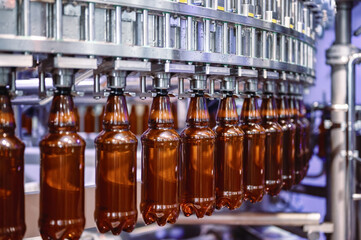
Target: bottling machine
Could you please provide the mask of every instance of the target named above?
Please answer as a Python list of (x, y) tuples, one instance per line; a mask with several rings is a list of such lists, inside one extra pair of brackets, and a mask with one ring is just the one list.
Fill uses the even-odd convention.
[[(300, 235), (309, 239), (318, 239), (321, 233), (332, 239), (361, 239), (359, 195), (357, 191), (356, 162), (360, 160), (356, 146), (355, 66), (361, 59), (360, 50), (351, 44), (351, 10), (358, 1), (344, 0), (150, 0), (84, 0), (72, 1), (50, 0), (0, 0), (0, 90), (2, 109), (0, 116), (3, 136), (14, 130), (7, 98), (11, 98), (16, 125), (15, 134), (25, 145), (25, 194), (23, 214), (25, 218), (20, 229), (1, 230), (1, 225), (11, 221), (0, 216), (0, 239), (13, 239), (5, 233), (23, 231), (24, 238), (41, 237), (45, 239), (80, 239), (76, 227), (64, 230), (60, 226), (74, 225), (87, 230), (97, 227), (101, 233), (110, 230), (115, 234), (135, 228), (134, 232), (122, 237), (131, 239), (133, 233), (141, 239), (151, 238), (143, 232), (156, 232), (155, 225), (144, 227), (142, 223), (163, 225), (170, 222), (183, 227), (188, 234), (195, 230), (191, 227), (202, 225), (220, 226), (279, 226), (292, 232), (297, 228)], [(315, 84), (317, 41), (334, 21), (336, 41), (327, 52), (327, 62), (332, 68), (332, 101), (330, 106), (322, 109), (329, 112), (329, 120), (320, 129), (320, 145), (330, 138), (330, 149), (327, 161), (327, 188), (293, 187), (305, 177), (313, 151), (311, 123), (307, 119), (302, 99), (304, 92)], [(265, 194), (278, 196), (280, 189), (327, 197), (327, 215), (323, 220), (319, 212), (290, 212), (258, 211), (245, 201), (259, 202)], [(119, 190), (122, 201), (127, 201), (127, 220), (119, 225), (119, 218), (107, 225), (100, 223), (102, 217), (115, 217), (104, 210), (107, 206), (118, 207), (107, 194), (111, 192), (97, 176), (102, 173), (108, 176), (109, 183), (116, 178), (132, 179), (129, 190)], [(48, 192), (68, 179), (73, 189), (81, 189), (70, 200), (59, 193), (52, 195)], [(125, 129), (134, 133), (107, 139), (104, 132), (96, 138), (103, 129)], [(221, 121), (236, 131), (222, 139), (219, 134)], [(71, 150), (72, 165), (64, 165), (61, 151), (64, 147)], [(214, 210), (225, 206), (231, 209), (246, 205), (245, 209), (231, 212)], [(211, 109), (212, 104), (220, 102), (217, 120)], [(109, 165), (101, 169), (98, 160), (109, 157)], [(107, 147), (103, 144), (119, 144), (123, 141), (129, 141), (127, 146)], [(222, 156), (234, 165), (228, 168), (219, 160)], [(112, 165), (111, 158), (123, 158), (128, 160)], [(268, 139), (266, 133), (279, 132), (278, 137)], [(118, 174), (124, 167), (130, 171), (125, 177)], [(61, 219), (65, 212), (71, 212), (72, 219)], [(0, 188), (0, 201), (9, 197)], [(58, 138), (52, 137), (65, 131), (73, 132)], [(236, 136), (228, 146), (225, 139), (230, 136)], [(234, 183), (217, 183), (223, 177)], [(259, 112), (258, 101), (261, 97), (264, 104)], [(277, 146), (284, 151), (269, 151), (273, 146)], [(2, 150), (0, 161), (9, 156)], [(293, 160), (280, 164), (280, 158)], [(24, 171), (20, 162), (18, 173)], [(238, 129), (238, 114), (242, 123)], [(287, 114), (289, 104), (293, 113)], [(222, 194), (233, 197), (221, 199)], [(22, 236), (9, 235), (18, 240)], [(271, 166), (278, 174), (272, 175)], [(188, 98), (190, 106), (186, 117)], [(60, 149), (48, 150), (55, 145)], [(3, 203), (2, 209), (11, 208)], [(243, 162), (233, 160), (243, 157)], [(8, 174), (3, 168), (0, 174)], [(224, 235), (221, 239), (233, 239)], [(164, 229), (173, 227), (167, 224)]]

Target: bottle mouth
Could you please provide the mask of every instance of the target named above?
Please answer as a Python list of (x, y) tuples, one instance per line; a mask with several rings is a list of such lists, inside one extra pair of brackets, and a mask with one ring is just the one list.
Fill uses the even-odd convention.
[(111, 88), (111, 90), (110, 94), (117, 95), (117, 96), (124, 95), (124, 89), (122, 88)]
[(162, 96), (167, 96), (168, 95), (168, 91), (165, 89), (156, 89), (156, 91), (157, 95)]
[(58, 95), (70, 95), (71, 93), (71, 88), (67, 87), (57, 87), (55, 90), (55, 94)]

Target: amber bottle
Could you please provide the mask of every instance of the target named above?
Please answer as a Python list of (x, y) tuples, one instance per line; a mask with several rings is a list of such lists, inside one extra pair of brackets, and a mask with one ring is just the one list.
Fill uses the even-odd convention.
[[(149, 110), (150, 112), (149, 107), (149, 105), (147, 104), (148, 105), (144, 105), (144, 109), (142, 119), (142, 129), (140, 130), (140, 134), (141, 134), (147, 130), (148, 128)], [(174, 114), (173, 117), (174, 121), (176, 121), (176, 117)], [(176, 130), (175, 126), (174, 124), (174, 127)]]
[(304, 160), (304, 164), (303, 179), (306, 175), (309, 167), (309, 161), (312, 156), (312, 154), (310, 142), (311, 138), (311, 126), (310, 121), (306, 118), (307, 111), (302, 98), (298, 98), (298, 102), (300, 119), (303, 125), (304, 132), (303, 139)]
[(195, 213), (198, 218), (202, 218), (205, 214), (210, 216), (213, 213), (215, 205), (215, 193), (214, 154), (215, 134), (209, 126), (209, 114), (203, 92), (200, 91), (195, 93), (195, 97), (191, 97), (186, 120), (186, 127), (181, 134), (181, 150), (180, 197), (180, 201), (182, 210), (185, 216), (189, 216)]
[(295, 96), (294, 95), (290, 95), (289, 100), (289, 105), (291, 121), (296, 127), (295, 140), (295, 178), (294, 183), (295, 185), (300, 183), (303, 177), (304, 167), (304, 151), (303, 144), (304, 130), (303, 125), (299, 117), (299, 111), (298, 102)]
[(24, 153), (25, 145), (16, 137), (14, 132), (15, 128), (15, 121), (8, 91), (5, 87), (0, 87), (0, 167), (0, 240), (19, 240), (23, 238), (25, 232), (24, 205)]
[(55, 92), (50, 112), (49, 120), (48, 124), (49, 128), (49, 133), (40, 143), (41, 167), (40, 192), (40, 215), (39, 222), (40, 232), (43, 239), (79, 239), (83, 231), (85, 225), (84, 210), (84, 160), (85, 142), (77, 133), (76, 120), (73, 101), (70, 88), (58, 88)]
[(221, 209), (223, 207), (227, 207), (232, 210), (240, 207), (243, 201), (244, 196), (243, 189), (243, 145), (244, 133), (238, 125), (238, 116), (235, 101), (233, 95), (228, 95), (227, 97), (222, 99), (218, 108), (216, 122), (218, 123), (214, 129), (216, 135), (215, 154), (215, 171), (216, 179), (215, 177), (216, 191), (216, 205), (217, 209)]
[(178, 167), (180, 138), (178, 134), (174, 129), (174, 121), (171, 109), (170, 99), (167, 92), (163, 90), (158, 90), (157, 94), (152, 103), (148, 125), (149, 127), (143, 134), (141, 138), (142, 144), (142, 174), (141, 197), (140, 211), (146, 224), (150, 224), (156, 221), (161, 227), (167, 223), (175, 223), (179, 215), (178, 184)]
[(26, 135), (31, 136), (32, 132), (32, 118), (25, 113), (23, 113), (21, 119), (22, 117), (21, 121), (23, 134)]
[(136, 105), (133, 104), (131, 108), (130, 117), (129, 116), (130, 126), (130, 131), (138, 135), (139, 134), (137, 126), (137, 120)]
[(94, 111), (92, 106), (88, 106), (86, 109), (86, 111), (84, 117), (84, 132), (89, 133), (91, 133), (95, 132), (95, 118)]
[(256, 98), (254, 94), (250, 94), (244, 101), (240, 118), (241, 127), (245, 134), (244, 147), (244, 159), (243, 163), (244, 175), (244, 185), (245, 199), (246, 199), (253, 203), (256, 202), (261, 201), (263, 197), (265, 189), (265, 140), (266, 136), (265, 129), (261, 125), (261, 118)]
[(98, 118), (98, 130), (101, 131), (103, 130), (103, 120), (105, 111), (105, 107), (103, 105), (102, 110), (102, 111)]
[(107, 101), (103, 122), (103, 130), (95, 140), (96, 150), (96, 206), (94, 216), (98, 228), (101, 233), (109, 231), (116, 235), (120, 234), (122, 230), (129, 232), (133, 230), (137, 220), (136, 193), (136, 166), (137, 140), (134, 134), (130, 130), (126, 101), (125, 97), (121, 89), (112, 89)]
[(277, 101), (278, 122), (282, 128), (283, 134), (283, 169), (282, 173), (283, 185), (283, 190), (287, 190), (291, 189), (294, 184), (295, 178), (295, 142), (296, 126), (291, 122), (290, 115), (288, 100), (288, 96), (281, 93)]
[(272, 196), (277, 195), (281, 191), (283, 184), (282, 178), (283, 162), (283, 136), (282, 127), (279, 125), (275, 98), (274, 98), (273, 94), (265, 94), (262, 99), (261, 112), (262, 122), (261, 126), (265, 129), (266, 134), (265, 147), (265, 190), (268, 194)]

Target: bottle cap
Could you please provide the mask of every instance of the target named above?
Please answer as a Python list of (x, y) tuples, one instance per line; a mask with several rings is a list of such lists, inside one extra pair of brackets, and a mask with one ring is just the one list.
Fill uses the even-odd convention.
[(156, 73), (153, 79), (153, 88), (159, 90), (165, 90), (169, 89), (170, 85), (170, 73)]
[(108, 88), (119, 88), (124, 89), (126, 86), (126, 77), (127, 75), (125, 71), (120, 71), (114, 70), (108, 75), (107, 80), (108, 80), (107, 83)]

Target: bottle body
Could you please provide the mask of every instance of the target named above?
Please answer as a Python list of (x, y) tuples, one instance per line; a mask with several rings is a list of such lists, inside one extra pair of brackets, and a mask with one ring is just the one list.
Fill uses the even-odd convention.
[(240, 207), (243, 201), (244, 196), (243, 189), (243, 145), (244, 133), (238, 125), (238, 117), (236, 109), (236, 105), (233, 96), (228, 96), (220, 101), (217, 116), (217, 126), (212, 130), (216, 133), (215, 156), (215, 164), (216, 200), (216, 208), (219, 209), (226, 207), (232, 210)]
[(129, 129), (128, 115), (125, 97), (121, 92), (112, 92), (108, 98), (107, 104), (105, 110), (103, 125), (103, 130), (95, 140), (96, 152), (96, 206), (94, 214), (95, 221), (100, 232), (103, 233), (110, 231), (116, 235), (120, 234), (123, 230), (130, 233), (134, 228), (137, 221), (136, 194), (136, 166), (137, 140), (135, 136)]
[(263, 98), (262, 101), (261, 110), (262, 122), (261, 126), (265, 129), (266, 134), (265, 145), (265, 190), (268, 194), (272, 196), (277, 195), (281, 191), (283, 184), (282, 178), (283, 162), (283, 136), (282, 127), (277, 123), (278, 117), (276, 110), (276, 105), (274, 97), (271, 95)]
[(245, 99), (243, 105), (241, 115), (241, 127), (245, 134), (243, 149), (244, 155), (243, 169), (244, 171), (244, 194), (246, 199), (253, 203), (256, 202), (261, 201), (263, 197), (265, 189), (265, 137), (266, 139), (265, 129), (260, 125), (261, 119), (257, 103), (255, 97), (252, 96)]
[(303, 138), (304, 161), (304, 168), (302, 176), (303, 179), (307, 174), (307, 173), (309, 166), (309, 162), (313, 154), (311, 150), (311, 146), (310, 142), (311, 136), (311, 125), (309, 120), (307, 119), (306, 114), (306, 108), (304, 104), (302, 99), (299, 99), (298, 102), (300, 119), (302, 123), (304, 131)]
[(15, 121), (13, 111), (11, 106), (10, 97), (6, 88), (0, 88), (0, 167), (0, 240), (19, 240), (23, 238), (26, 229), (24, 215), (24, 153), (25, 145), (14, 135), (15, 125)]
[(158, 94), (153, 100), (149, 121), (149, 128), (143, 134), (141, 138), (142, 144), (142, 176), (141, 199), (140, 211), (146, 224), (150, 224), (156, 221), (161, 227), (167, 223), (175, 223), (179, 215), (178, 185), (178, 165), (179, 147), (180, 139), (178, 134), (173, 128), (173, 119), (169, 97), (164, 94)]
[(282, 169), (283, 189), (288, 191), (294, 185), (295, 177), (295, 139), (296, 129), (295, 125), (291, 122), (290, 117), (288, 102), (288, 98), (285, 96), (280, 96), (277, 100), (277, 109), (279, 118), (278, 121), (282, 129), (283, 135), (283, 171)]
[(299, 118), (299, 114), (298, 103), (295, 97), (291, 96), (289, 99), (289, 107), (291, 115), (291, 122), (295, 125), (296, 129), (294, 141), (295, 141), (295, 177), (294, 184), (299, 184), (303, 178), (305, 160), (303, 143), (304, 133), (304, 127), (300, 119)]
[(209, 126), (209, 115), (205, 100), (202, 94), (195, 97), (191, 98), (187, 116), (187, 127), (181, 132), (181, 150), (180, 183), (180, 201), (182, 210), (185, 216), (189, 216), (195, 213), (198, 218), (202, 218), (205, 214), (210, 216), (213, 213), (215, 205), (215, 186), (214, 163), (214, 153), (215, 135)]
[(85, 142), (76, 132), (76, 120), (73, 108), (73, 101), (70, 93), (70, 89), (59, 90), (55, 95), (50, 112), (49, 121), (49, 133), (40, 143), (41, 167), (40, 190), (40, 215), (39, 222), (40, 232), (43, 239), (79, 239), (83, 231), (85, 225), (84, 208), (84, 160)]

